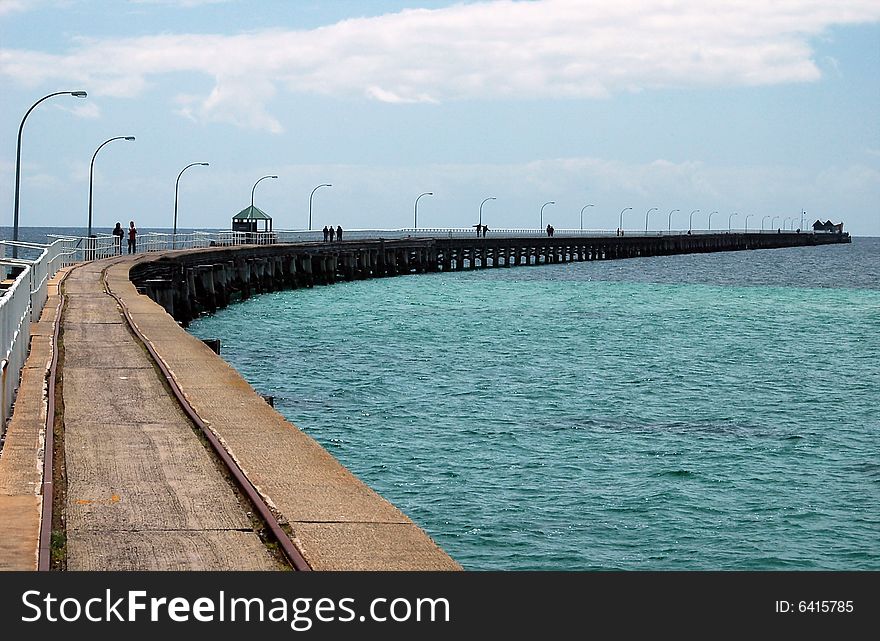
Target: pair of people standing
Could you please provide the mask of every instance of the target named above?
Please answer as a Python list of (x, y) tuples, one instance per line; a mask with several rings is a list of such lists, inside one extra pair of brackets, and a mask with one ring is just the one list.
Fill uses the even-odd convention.
[(334, 240), (341, 241), (343, 236), (343, 229), (340, 225), (335, 228), (331, 225), (332, 226), (324, 226), (323, 231), (324, 242), (334, 242)]
[[(128, 253), (131, 254), (136, 252), (136, 242), (137, 230), (134, 221), (130, 221), (130, 225), (128, 231)], [(122, 254), (122, 239), (125, 234), (125, 230), (122, 229), (120, 222), (117, 222), (115, 227), (112, 233), (115, 238), (116, 250), (116, 254)]]

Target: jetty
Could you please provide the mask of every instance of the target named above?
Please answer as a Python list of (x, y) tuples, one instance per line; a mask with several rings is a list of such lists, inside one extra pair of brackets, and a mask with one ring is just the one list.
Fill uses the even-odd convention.
[(28, 355), (19, 372), (3, 367), (19, 384), (0, 459), (0, 569), (147, 570), (455, 570), (461, 567), (403, 513), (355, 477), (316, 442), (285, 419), (208, 345), (183, 329), (195, 317), (263, 292), (398, 275), (694, 253), (810, 246), (850, 242), (848, 233), (742, 233), (629, 236), (501, 234), (484, 237), (398, 233), (391, 238), (347, 236), (342, 242), (280, 242), (279, 236), (216, 237), (182, 249), (176, 237), (132, 256), (116, 256), (111, 246), (69, 244), (65, 265), (25, 284), (23, 270), (11, 285), (23, 287), (21, 321)]
[(851, 242), (849, 234), (754, 232), (616, 236), (526, 236), (497, 234), (491, 237), (416, 237), (345, 240), (341, 242), (308, 242), (216, 247), (158, 254), (133, 266), (130, 276), (139, 291), (158, 303), (179, 322), (185, 325), (201, 314), (211, 313), (235, 300), (266, 292), (362, 279), (411, 274), (540, 265), (712, 252), (786, 248)]

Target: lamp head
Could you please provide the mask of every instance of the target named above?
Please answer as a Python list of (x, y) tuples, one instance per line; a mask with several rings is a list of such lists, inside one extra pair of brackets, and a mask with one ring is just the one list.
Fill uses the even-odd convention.
[(70, 93), (70, 95), (75, 96), (73, 97), (83, 98), (87, 97), (87, 92), (83, 91), (75, 91)]
[(134, 141), (135, 139), (135, 137), (133, 136), (126, 136), (124, 139), (128, 141)]
[(209, 163), (205, 162), (201, 163), (198, 163), (198, 165), (203, 166), (209, 166)]

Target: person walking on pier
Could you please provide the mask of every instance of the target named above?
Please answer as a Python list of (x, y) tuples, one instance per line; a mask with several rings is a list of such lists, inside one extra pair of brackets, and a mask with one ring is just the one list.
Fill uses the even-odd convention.
[(337, 241), (341, 241), (342, 239), (343, 233), (343, 229), (341, 225), (337, 226), (336, 233)]
[(546, 228), (546, 233), (548, 237), (552, 236), (552, 229), (550, 224), (548, 223), (547, 227)]
[(121, 227), (121, 222), (117, 222), (112, 232), (115, 238), (115, 255), (122, 255), (122, 240), (124, 235), (124, 231)]
[(132, 219), (128, 232), (128, 254), (136, 253), (136, 244), (137, 228), (135, 227), (135, 223)]
[(329, 237), (329, 231), (327, 226), (325, 225), (323, 229), (323, 238), (324, 242), (327, 242)]
[(329, 240), (331, 243), (334, 242), (335, 230), (332, 224), (329, 228)]
[(482, 228), (482, 235), (485, 239), (488, 229), (487, 225), (483, 225)]

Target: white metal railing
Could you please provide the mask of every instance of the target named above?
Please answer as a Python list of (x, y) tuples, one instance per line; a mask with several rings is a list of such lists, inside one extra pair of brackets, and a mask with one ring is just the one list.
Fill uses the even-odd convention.
[(28, 290), (29, 268), (25, 267), (0, 297), (0, 368), (2, 368), (0, 397), (0, 436), (5, 432), (7, 419), (9, 418), (20, 374), (28, 352), (30, 321), (30, 294)]
[[(193, 231), (175, 234), (156, 232), (146, 232), (138, 235), (136, 249), (137, 253), (219, 246), (264, 245), (284, 243), (323, 242), (323, 230), (276, 230), (267, 232), (214, 231)], [(127, 242), (120, 243), (112, 234), (99, 234), (90, 238), (59, 236), (49, 236), (63, 242), (64, 265), (104, 258), (127, 253)], [(426, 238), (467, 238), (476, 236), (476, 226), (468, 228), (435, 228), (357, 229), (343, 230), (343, 240)], [(745, 233), (744, 229), (718, 230), (645, 230), (554, 229), (554, 236), (577, 237), (608, 237), (617, 235), (641, 237), (657, 237), (735, 233)], [(486, 233), (486, 238), (521, 237), (546, 237), (546, 230), (532, 229), (490, 229)], [(763, 230), (751, 229), (747, 233), (780, 233), (775, 230)], [(783, 234), (793, 234), (797, 232), (782, 230)]]
[(47, 245), (3, 240), (0, 244), (4, 249), (8, 246), (18, 248), (23, 258), (0, 258), (3, 285), (0, 297), (0, 376), (0, 436), (4, 433), (19, 383), (21, 371), (28, 354), (31, 322), (37, 321), (48, 298), (48, 282), (69, 259), (69, 251), (66, 243), (58, 240)]

